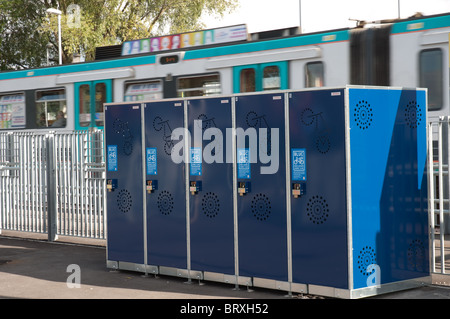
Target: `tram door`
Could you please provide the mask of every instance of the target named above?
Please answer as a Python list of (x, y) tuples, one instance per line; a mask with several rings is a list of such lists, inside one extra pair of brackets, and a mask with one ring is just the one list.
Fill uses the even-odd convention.
[(233, 92), (238, 93), (255, 92), (259, 91), (278, 90), (288, 89), (288, 61), (282, 61), (280, 62), (276, 62), (260, 64), (246, 65), (234, 67), (233, 74)]
[(97, 81), (80, 82), (75, 84), (75, 130), (84, 130), (93, 127), (103, 128), (104, 124), (104, 113), (103, 104), (112, 102), (112, 80), (101, 80)]

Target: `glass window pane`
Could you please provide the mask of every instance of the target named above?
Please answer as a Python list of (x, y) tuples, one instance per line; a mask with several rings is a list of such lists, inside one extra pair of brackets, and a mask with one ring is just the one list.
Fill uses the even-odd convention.
[(129, 101), (142, 101), (155, 100), (159, 100), (163, 98), (163, 88), (162, 81), (149, 81), (151, 82), (130, 83), (126, 84), (125, 92), (124, 101), (128, 102)]
[(91, 121), (91, 108), (90, 103), (91, 99), (90, 90), (90, 85), (86, 84), (79, 86), (79, 125), (82, 126), (86, 127), (90, 125)]
[(263, 90), (277, 90), (281, 88), (281, 80), (279, 68), (278, 66), (269, 66), (264, 68), (263, 73)]
[(221, 88), (219, 74), (213, 75), (201, 76), (182, 78), (178, 78), (178, 97), (206, 96), (212, 95), (216, 95), (221, 94)]
[(104, 126), (104, 103), (106, 103), (106, 98), (107, 94), (106, 89), (106, 84), (104, 83), (97, 83), (95, 86), (95, 120), (96, 126)]
[(5, 95), (0, 96), (0, 129), (23, 128), (27, 127), (26, 126), (25, 101), (25, 95), (22, 93), (15, 94)]
[(66, 116), (67, 110), (65, 89), (58, 89), (60, 90), (42, 91), (36, 91), (36, 111), (37, 117), (36, 121), (38, 127), (42, 128), (51, 127), (66, 127), (67, 121)]
[(241, 70), (240, 75), (240, 92), (244, 93), (245, 92), (255, 92), (256, 90), (256, 74), (255, 69), (251, 68), (247, 68), (249, 69), (245, 69)]
[(436, 110), (442, 108), (443, 104), (443, 54), (441, 49), (432, 49), (430, 50), (425, 50), (420, 53), (419, 64), (420, 64), (419, 69), (420, 75), (419, 73), (420, 81), (419, 86), (423, 88), (428, 88), (428, 110)]
[(306, 64), (306, 76), (305, 87), (309, 88), (312, 87), (323, 87), (324, 85), (324, 70), (323, 63), (321, 62), (312, 62)]

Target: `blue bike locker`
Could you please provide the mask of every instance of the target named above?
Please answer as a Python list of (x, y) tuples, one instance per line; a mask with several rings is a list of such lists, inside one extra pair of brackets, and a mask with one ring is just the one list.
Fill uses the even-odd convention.
[(294, 291), (302, 284), (306, 285), (309, 293), (345, 298), (356, 298), (414, 287), (429, 282), (429, 255), (427, 183), (426, 173), (427, 141), (426, 117), (427, 103), (425, 90), (373, 87), (368, 88), (350, 86), (342, 89), (323, 89), (289, 93), (289, 120), (290, 156), (289, 181), (291, 194), (289, 198), (292, 236), (292, 287)]
[(290, 147), (290, 187), (292, 231), (292, 258), (293, 282), (336, 287), (344, 289), (348, 289), (348, 259), (346, 187), (345, 126), (345, 96), (343, 88), (336, 90), (322, 90), (295, 92), (289, 93), (289, 125)]
[(227, 147), (226, 141), (229, 130), (232, 126), (232, 97), (214, 98), (191, 99), (187, 101), (188, 127), (191, 137), (189, 172), (189, 181), (190, 233), (190, 251), (191, 269), (203, 271), (205, 279), (220, 281), (224, 280), (222, 275), (235, 275), (234, 242), (233, 186), (233, 176), (232, 149)]
[(185, 174), (185, 166), (172, 160), (172, 155), (177, 141), (172, 139), (173, 130), (184, 127), (184, 101), (176, 100), (145, 103), (145, 173), (147, 228), (147, 248), (149, 265), (161, 267), (163, 273), (164, 266), (176, 269), (187, 269), (186, 199)]
[(141, 104), (118, 104), (116, 105), (106, 105), (105, 119), (108, 124), (105, 128), (106, 175), (107, 185), (106, 201), (107, 207), (107, 259), (112, 268), (135, 269), (134, 265), (144, 265), (144, 229), (143, 196), (142, 151)]
[[(340, 88), (327, 88), (232, 95), (220, 97), (192, 98), (149, 102), (105, 104), (105, 145), (107, 190), (107, 267), (140, 271), (158, 271), (164, 274), (343, 298), (357, 298), (416, 287), (430, 282), (427, 165), (427, 91), (423, 89), (348, 86)], [(184, 139), (176, 140), (171, 137), (183, 131)]]
[(269, 94), (241, 95), (235, 97), (235, 106), (237, 137), (237, 181), (238, 192), (237, 203), (238, 225), (239, 276), (253, 277), (254, 285), (272, 287), (275, 282), (288, 282), (287, 229), (286, 198), (285, 130), (285, 93)]

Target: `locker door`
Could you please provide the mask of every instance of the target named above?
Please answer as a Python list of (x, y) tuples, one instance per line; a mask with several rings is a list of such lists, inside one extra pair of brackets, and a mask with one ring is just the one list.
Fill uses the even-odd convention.
[[(231, 161), (227, 161), (227, 152), (233, 152), (226, 148), (226, 138), (227, 128), (232, 128), (231, 98), (205, 98), (205, 99), (188, 100), (188, 124), (192, 139), (192, 155), (200, 155), (200, 160), (190, 164), (190, 188), (196, 186), (197, 190), (190, 193), (190, 222), (191, 264), (192, 269), (224, 274), (235, 274), (234, 257), (234, 238), (233, 195), (233, 166)], [(199, 133), (204, 138), (199, 139)]]
[(171, 157), (176, 142), (170, 138), (174, 129), (184, 127), (184, 101), (163, 101), (145, 104), (145, 123), (146, 131), (145, 150), (146, 154), (147, 222), (148, 264), (183, 269), (187, 269), (186, 209), (185, 165), (175, 163)]
[(144, 252), (143, 201), (142, 188), (143, 182), (142, 161), (141, 104), (107, 105), (106, 117), (105, 138), (107, 162), (107, 220), (108, 234), (107, 238), (108, 260), (144, 264)]
[[(237, 146), (237, 178), (239, 195), (237, 199), (238, 214), (239, 270), (239, 275), (284, 281), (288, 281), (287, 250), (286, 182), (285, 157), (285, 108), (284, 94), (241, 95), (235, 98), (236, 118), (236, 127), (248, 132), (252, 137), (245, 137), (245, 143), (240, 143), (239, 132)], [(271, 158), (270, 164), (274, 165), (271, 172), (264, 171), (270, 166), (261, 155), (261, 151)], [(259, 129), (267, 129), (268, 135)], [(256, 137), (257, 141), (251, 141)]]
[(292, 256), (293, 282), (343, 288), (348, 288), (346, 184), (344, 90), (324, 90), (297, 92), (289, 93), (290, 165), (292, 240)]

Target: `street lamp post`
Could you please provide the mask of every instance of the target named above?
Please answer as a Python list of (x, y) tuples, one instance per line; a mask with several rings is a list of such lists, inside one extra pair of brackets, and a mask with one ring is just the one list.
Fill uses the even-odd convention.
[(46, 12), (52, 14), (56, 14), (58, 17), (58, 37), (59, 55), (59, 65), (62, 65), (62, 50), (61, 31), (61, 19), (62, 11), (52, 8), (50, 8), (46, 10)]

